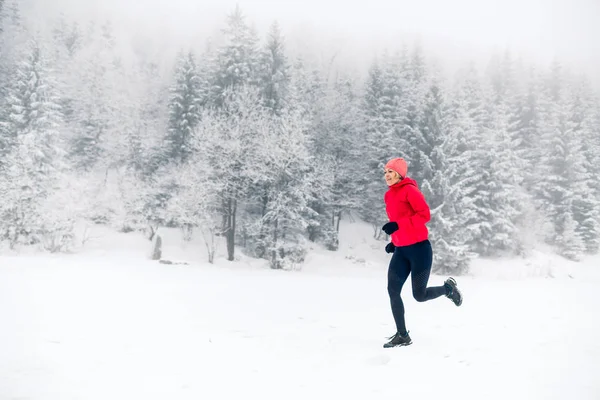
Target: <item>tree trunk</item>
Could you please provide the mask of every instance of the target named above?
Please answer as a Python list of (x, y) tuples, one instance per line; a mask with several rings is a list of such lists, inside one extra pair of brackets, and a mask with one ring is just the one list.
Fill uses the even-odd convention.
[(271, 268), (274, 269), (279, 269), (280, 266), (278, 265), (277, 258), (277, 252), (278, 230), (278, 222), (277, 218), (274, 222), (273, 239), (273, 246), (271, 264)]
[[(318, 226), (309, 226), (307, 229), (308, 233), (308, 237), (311, 242), (316, 242), (317, 239), (320, 231), (320, 227)], [(321, 208), (318, 204), (314, 203), (312, 205), (313, 210), (319, 214), (323, 213)]]
[(151, 258), (153, 260), (160, 260), (162, 255), (162, 240), (160, 235), (156, 235), (156, 240), (154, 241), (153, 250)]
[(267, 212), (268, 200), (269, 200), (268, 195), (268, 190), (265, 186), (265, 191), (262, 197), (262, 213), (261, 217), (263, 217), (265, 216)]
[(193, 228), (192, 224), (186, 223), (181, 227), (181, 228), (183, 235), (183, 237), (184, 241), (188, 242), (191, 241), (193, 234)]
[(226, 224), (225, 228), (226, 234), (226, 238), (228, 257), (228, 261), (233, 261), (234, 257), (234, 252), (232, 236), (233, 231), (232, 228), (232, 217), (231, 213), (232, 209), (232, 200), (228, 198), (227, 202), (226, 213)]
[(233, 260), (235, 245), (235, 234), (237, 227), (237, 200), (233, 198), (232, 203), (233, 201), (232, 220), (232, 228), (231, 239), (232, 247), (231, 258), (233, 262)]
[(237, 207), (237, 201), (233, 198), (229, 198), (227, 206), (227, 228), (226, 235), (227, 241), (228, 261), (234, 261), (235, 241), (236, 217)]
[(201, 230), (208, 254), (208, 262), (213, 265), (214, 261), (214, 258), (216, 250), (215, 241), (215, 232), (213, 228), (209, 228), (207, 229), (201, 228)]
[[(264, 240), (267, 235), (265, 232), (266, 228), (265, 224), (264, 219), (260, 226), (259, 239), (260, 246), (258, 249), (257, 256), (262, 259), (266, 254), (266, 249), (264, 245)], [(261, 218), (264, 218), (267, 212), (268, 200), (268, 194), (266, 186), (265, 191), (262, 197), (262, 203)]]

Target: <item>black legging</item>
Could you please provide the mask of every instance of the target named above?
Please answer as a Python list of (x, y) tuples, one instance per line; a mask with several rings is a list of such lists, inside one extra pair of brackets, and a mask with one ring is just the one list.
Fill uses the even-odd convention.
[(388, 273), (388, 291), (390, 298), (392, 311), (398, 332), (402, 334), (406, 334), (406, 328), (404, 314), (404, 306), (400, 295), (402, 288), (408, 277), (412, 273), (412, 289), (414, 298), (418, 301), (422, 302), (437, 298), (446, 294), (446, 288), (443, 286), (431, 287), (427, 288), (427, 285), (431, 270), (432, 262), (432, 249), (429, 239), (415, 244), (396, 248), (390, 262)]

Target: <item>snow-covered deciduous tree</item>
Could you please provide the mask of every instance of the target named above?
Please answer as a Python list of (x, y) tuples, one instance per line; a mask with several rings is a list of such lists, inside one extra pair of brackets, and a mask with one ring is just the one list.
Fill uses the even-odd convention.
[(289, 268), (303, 261), (305, 255), (304, 234), (308, 226), (308, 222), (306, 218), (312, 196), (311, 186), (316, 177), (310, 170), (311, 162), (308, 145), (308, 139), (305, 122), (298, 111), (289, 111), (270, 118), (269, 129), (261, 131), (263, 145), (260, 155), (269, 167), (266, 177), (270, 182), (265, 214), (258, 222), (260, 229), (264, 234), (265, 255), (273, 269)]
[(247, 197), (251, 185), (266, 174), (265, 165), (258, 155), (261, 146), (260, 137), (260, 132), (269, 129), (269, 124), (265, 121), (267, 114), (260, 101), (260, 97), (257, 88), (246, 87), (228, 91), (221, 107), (209, 111), (203, 116), (198, 128), (198, 134), (205, 145), (203, 150), (207, 155), (208, 162), (215, 170), (217, 175), (213, 179), (219, 179), (223, 184), (219, 186), (220, 212), (222, 219), (222, 231), (227, 240), (228, 257), (229, 261), (234, 261), (235, 242), (240, 206)]
[[(303, 259), (303, 233), (307, 226), (305, 217), (311, 193), (310, 180), (315, 176), (309, 172), (310, 160), (307, 143), (306, 124), (301, 111), (283, 109), (276, 115), (262, 105), (258, 88), (246, 87), (229, 92), (222, 107), (207, 112), (203, 117), (198, 130), (198, 156), (206, 159), (206, 165), (210, 166), (208, 179), (214, 189), (218, 205), (217, 210), (221, 217), (221, 232), (226, 237), (229, 260), (233, 260), (236, 238), (240, 239), (250, 254), (268, 259), (273, 268), (284, 268)], [(243, 211), (259, 207), (262, 211), (248, 213)], [(251, 190), (260, 187), (261, 191)]]

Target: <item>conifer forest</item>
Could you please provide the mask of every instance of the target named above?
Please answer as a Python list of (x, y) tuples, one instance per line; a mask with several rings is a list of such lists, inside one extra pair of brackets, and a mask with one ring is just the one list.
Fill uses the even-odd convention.
[(76, 222), (84, 220), (123, 232), (140, 232), (151, 238), (159, 227), (179, 228), (186, 238), (202, 237), (212, 263), (217, 246), (226, 246), (226, 257), (233, 261), (237, 253), (266, 260), (276, 270), (302, 263), (310, 243), (317, 243), (332, 251), (338, 250), (341, 219), (361, 220), (373, 226), (373, 236), (381, 240), (382, 252), (388, 238), (380, 229), (387, 220), (383, 196), (387, 189), (382, 174), (387, 159), (403, 156), (409, 164), (408, 175), (417, 181), (431, 208), (429, 227), (435, 257), (434, 272), (459, 274), (467, 271), (472, 257), (520, 257), (541, 243), (571, 261), (600, 251), (600, 93), (585, 75), (568, 70), (558, 59), (548, 65), (529, 65), (507, 49), (490, 58), (485, 68), (478, 68), (466, 58), (462, 67), (450, 73), (430, 60), (429, 50), (415, 42), (400, 43), (368, 60), (369, 68), (358, 72), (351, 65), (336, 67), (290, 51), (283, 27), (275, 21), (265, 34), (259, 34), (240, 6), (223, 15), (220, 35), (177, 48), (173, 55), (154, 52), (116, 34), (111, 20), (77, 20), (59, 16), (39, 26), (24, 15), (19, 1), (0, 0), (0, 240), (8, 249), (36, 246), (50, 252), (71, 252)]

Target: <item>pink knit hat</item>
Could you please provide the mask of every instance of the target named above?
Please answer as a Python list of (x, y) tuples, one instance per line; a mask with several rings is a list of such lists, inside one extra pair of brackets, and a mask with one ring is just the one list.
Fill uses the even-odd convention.
[(390, 160), (389, 160), (385, 166), (386, 169), (391, 169), (398, 173), (402, 178), (406, 178), (407, 169), (407, 165), (406, 161), (402, 158), (394, 158)]

